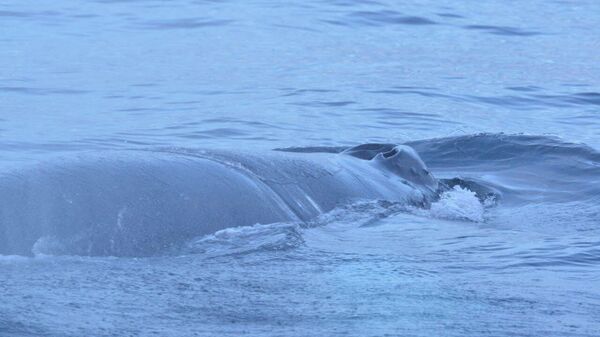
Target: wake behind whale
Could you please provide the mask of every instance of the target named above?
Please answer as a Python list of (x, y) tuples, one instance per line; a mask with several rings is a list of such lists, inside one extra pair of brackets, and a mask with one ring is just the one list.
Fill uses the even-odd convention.
[(51, 244), (58, 253), (81, 255), (145, 256), (156, 254), (191, 238), (215, 232), (223, 228), (294, 221), (307, 221), (338, 206), (358, 200), (380, 199), (422, 206), (428, 205), (437, 195), (439, 184), (413, 149), (405, 145), (365, 144), (337, 153), (307, 153), (271, 152), (258, 155), (238, 152), (165, 150), (155, 151), (118, 151), (84, 154), (38, 164), (33, 167), (7, 173), (0, 177), (0, 255), (30, 255), (35, 245)]

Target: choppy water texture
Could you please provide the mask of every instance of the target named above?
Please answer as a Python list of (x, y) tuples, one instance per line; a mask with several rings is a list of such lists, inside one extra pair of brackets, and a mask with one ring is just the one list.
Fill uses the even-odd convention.
[(377, 199), (338, 207), (309, 223), (284, 223), (229, 229), (203, 237), (193, 237), (171, 251), (144, 258), (94, 257), (59, 255), (51, 238), (42, 238), (31, 248), (36, 257), (0, 256), (0, 336), (240, 336), (597, 336), (600, 329), (600, 171), (600, 3), (596, 1), (488, 1), (484, 2), (396, 1), (224, 1), (88, 0), (84, 1), (2, 1), (0, 9), (0, 179), (22, 167), (72, 152), (175, 147), (182, 149), (217, 148), (256, 152), (279, 148), (335, 151), (364, 142), (405, 143), (416, 148), (437, 178), (463, 178), (494, 189), (496, 197), (485, 199), (457, 186), (426, 210)]

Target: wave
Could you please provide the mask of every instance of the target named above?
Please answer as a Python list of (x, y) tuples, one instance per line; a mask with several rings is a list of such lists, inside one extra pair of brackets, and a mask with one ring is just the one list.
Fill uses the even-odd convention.
[[(413, 141), (405, 143), (415, 148), (430, 167), (467, 166), (480, 166), (484, 164), (491, 164), (498, 168), (498, 163), (511, 164), (524, 164), (535, 160), (557, 158), (579, 160), (600, 170), (600, 152), (584, 144), (567, 142), (557, 137), (533, 135), (515, 135), (483, 133), (479, 134)], [(546, 163), (550, 166), (555, 163)]]
[(584, 144), (566, 142), (557, 137), (525, 135), (478, 134), (473, 135), (416, 141), (406, 143), (418, 151), (431, 170), (441, 177), (452, 177), (456, 176), (471, 177), (476, 181), (495, 188), (502, 192), (505, 201), (515, 204), (530, 202), (547, 202), (598, 201), (600, 194), (600, 152)]

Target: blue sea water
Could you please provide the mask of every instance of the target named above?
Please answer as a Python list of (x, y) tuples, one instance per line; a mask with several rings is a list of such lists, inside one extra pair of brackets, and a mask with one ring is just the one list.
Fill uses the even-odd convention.
[(33, 257), (0, 255), (0, 336), (600, 336), (600, 28), (600, 1), (325, 1), (105, 0), (65, 1), (0, 1), (0, 181), (23, 167), (63, 155), (111, 150), (148, 150), (167, 147), (183, 149), (234, 149), (256, 153), (278, 148), (316, 147), (332, 150), (364, 143), (405, 143), (415, 148), (436, 177), (468, 179), (495, 190), (494, 198), (478, 199), (469, 189), (457, 188), (446, 193), (428, 209), (408, 208), (380, 199), (345, 205), (323, 215), (310, 224), (286, 223), (227, 229), (205, 237), (191, 237), (173, 252), (149, 257), (95, 257), (58, 254), (51, 239), (41, 237), (31, 249)]

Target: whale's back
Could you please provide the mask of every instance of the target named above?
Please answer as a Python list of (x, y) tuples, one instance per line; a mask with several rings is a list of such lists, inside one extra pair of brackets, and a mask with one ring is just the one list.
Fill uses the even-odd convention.
[(174, 155), (167, 156), (148, 153), (111, 153), (109, 157), (87, 156), (58, 163), (48, 163), (2, 177), (0, 183), (3, 192), (0, 197), (0, 233), (6, 241), (1, 246), (1, 254), (30, 254), (33, 244), (41, 238), (60, 238), (60, 243), (69, 253), (87, 255), (148, 255), (184, 238), (206, 234), (227, 227), (294, 220), (294, 215), (268, 186), (235, 169), (211, 160)]

